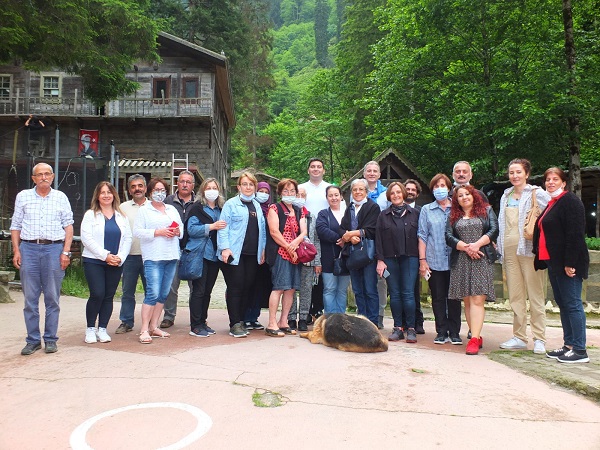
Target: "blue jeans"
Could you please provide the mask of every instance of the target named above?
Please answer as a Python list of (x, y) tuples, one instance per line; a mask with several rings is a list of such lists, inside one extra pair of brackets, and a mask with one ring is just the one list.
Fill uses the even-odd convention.
[(122, 266), (123, 270), (122, 277), (122, 289), (121, 306), (119, 319), (124, 323), (132, 327), (134, 326), (134, 317), (136, 301), (135, 300), (135, 295), (138, 277), (141, 277), (142, 282), (145, 292), (146, 290), (146, 279), (144, 273), (144, 267), (141, 255), (129, 255), (126, 259)]
[(586, 348), (586, 318), (581, 297), (583, 279), (577, 275), (573, 277), (568, 277), (563, 270), (555, 273), (548, 264), (548, 275), (552, 287), (555, 300), (559, 308), (564, 338), (564, 345), (571, 346), (578, 351), (584, 351)]
[(323, 289), (324, 314), (345, 313), (347, 304), (347, 289), (350, 282), (350, 276), (336, 276), (332, 273), (322, 273)]
[(352, 287), (355, 297), (358, 313), (365, 316), (376, 325), (378, 324), (379, 302), (379, 298), (377, 288), (377, 284), (376, 261), (361, 269), (357, 270), (351, 270), (350, 275), (352, 283)]
[(146, 279), (146, 294), (143, 303), (154, 306), (157, 303), (164, 303), (169, 293), (173, 279), (177, 266), (178, 260), (155, 261), (147, 260), (144, 263), (144, 268)]
[(403, 313), (406, 320), (406, 326), (413, 329), (415, 325), (415, 297), (414, 292), (419, 266), (418, 257), (414, 256), (400, 256), (395, 258), (385, 258), (384, 261), (390, 274), (386, 280), (390, 294), (390, 305), (394, 322), (394, 327), (401, 327)]
[(20, 273), (21, 283), (24, 295), (24, 316), (27, 333), (26, 343), (31, 344), (40, 344), (41, 336), (39, 321), (39, 296), (44, 293), (45, 315), (44, 343), (58, 341), (57, 335), (60, 309), (59, 302), (61, 285), (65, 274), (60, 265), (60, 257), (63, 247), (62, 243), (44, 245), (22, 242), (19, 247), (21, 254), (21, 264)]
[(109, 265), (92, 263), (84, 261), (83, 266), (86, 279), (90, 291), (90, 295), (86, 305), (86, 315), (87, 327), (95, 327), (97, 319), (99, 328), (106, 328), (113, 311), (113, 301), (116, 290), (122, 274), (122, 266), (113, 266)]

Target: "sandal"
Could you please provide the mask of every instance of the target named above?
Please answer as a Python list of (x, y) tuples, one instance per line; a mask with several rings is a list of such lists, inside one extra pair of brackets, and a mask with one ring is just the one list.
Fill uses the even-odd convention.
[(159, 328), (156, 328), (152, 330), (151, 329), (150, 336), (154, 337), (163, 338), (169, 338), (170, 336), (170, 334), (164, 331)]
[(142, 344), (148, 344), (152, 343), (152, 338), (149, 333), (148, 331), (141, 331), (139, 335), (139, 342)]
[(286, 335), (285, 334), (282, 330), (278, 329), (271, 329), (267, 328), (265, 329), (265, 333), (267, 336), (276, 337), (283, 337)]
[(296, 330), (293, 329), (289, 327), (283, 327), (279, 330), (286, 334), (291, 335), (295, 335), (297, 334)]

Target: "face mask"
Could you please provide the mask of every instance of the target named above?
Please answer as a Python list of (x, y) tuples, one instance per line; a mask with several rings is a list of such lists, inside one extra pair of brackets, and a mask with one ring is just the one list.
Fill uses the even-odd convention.
[(255, 194), (253, 194), (249, 196), (245, 195), (241, 193), (239, 194), (240, 198), (244, 201), (248, 202), (251, 201), (255, 198)]
[(438, 188), (434, 188), (433, 193), (434, 196), (436, 200), (440, 201), (445, 200), (448, 196), (448, 189), (445, 187), (442, 187)]
[(205, 198), (209, 201), (215, 201), (219, 196), (219, 192), (218, 190), (210, 189), (211, 190), (206, 190), (204, 193)]
[(264, 203), (268, 201), (269, 199), (269, 194), (267, 193), (261, 192), (257, 192), (256, 195), (256, 200), (260, 203)]
[(564, 188), (559, 188), (554, 191), (554, 192), (550, 193), (549, 191), (549, 196), (550, 194), (551, 198), (555, 198), (564, 192)]
[(289, 204), (293, 204), (294, 202), (297, 198), (294, 196), (282, 196), (282, 201), (285, 203)]
[(306, 199), (304, 198), (295, 198), (293, 202), (292, 202), (295, 206), (300, 207), (304, 207), (306, 203)]
[(156, 202), (162, 202), (165, 200), (166, 196), (166, 192), (160, 192), (154, 191), (152, 194), (152, 200)]

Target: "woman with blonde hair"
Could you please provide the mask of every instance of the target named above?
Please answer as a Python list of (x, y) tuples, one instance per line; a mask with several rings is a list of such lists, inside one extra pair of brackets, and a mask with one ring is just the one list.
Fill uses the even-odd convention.
[[(85, 336), (85, 343), (110, 342), (111, 338), (106, 330), (113, 308), (113, 299), (122, 274), (122, 265), (129, 253), (132, 240), (132, 235), (128, 219), (121, 211), (119, 198), (116, 189), (108, 181), (101, 181), (96, 187), (92, 197), (90, 209), (85, 213), (81, 225), (81, 238), (84, 248), (82, 254), (84, 272), (90, 292), (86, 307), (87, 326)], [(96, 320), (99, 326), (96, 330)]]
[(217, 232), (227, 226), (226, 222), (220, 219), (221, 212), (224, 202), (218, 181), (214, 178), (208, 178), (200, 185), (195, 203), (191, 206), (188, 218), (185, 224), (185, 232), (183, 240), (185, 241), (185, 249), (195, 252), (199, 251), (203, 258), (202, 273), (201, 277), (192, 281), (192, 289), (189, 300), (190, 320), (190, 335), (197, 337), (207, 337), (215, 332), (207, 323), (207, 317), (212, 291), (219, 272), (219, 262), (216, 255), (217, 241)]

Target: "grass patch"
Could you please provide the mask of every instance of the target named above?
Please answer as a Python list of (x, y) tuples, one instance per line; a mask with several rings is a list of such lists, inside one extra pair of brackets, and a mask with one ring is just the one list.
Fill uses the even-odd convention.
[(266, 390), (260, 390), (256, 389), (252, 396), (252, 401), (256, 407), (267, 408), (278, 407), (284, 404), (281, 394), (273, 392)]

